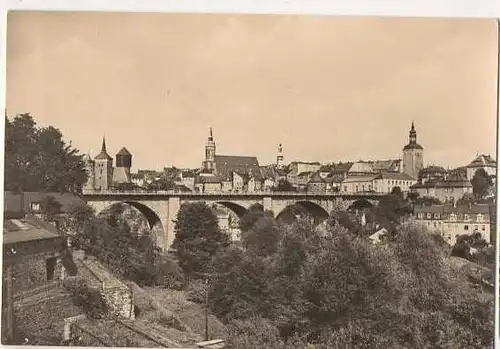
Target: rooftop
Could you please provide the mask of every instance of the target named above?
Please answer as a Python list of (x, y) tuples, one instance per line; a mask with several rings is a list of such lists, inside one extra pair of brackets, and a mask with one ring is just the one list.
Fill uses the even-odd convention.
[(11, 192), (4, 192), (4, 212), (21, 212), (23, 207), (22, 202), (22, 197), (24, 194), (24, 211), (26, 212), (30, 211), (30, 207), (31, 203), (41, 203), (44, 198), (51, 195), (61, 206), (61, 213), (67, 213), (73, 207), (85, 204), (84, 200), (77, 196), (71, 193), (45, 192), (24, 192), (23, 194)]
[(256, 180), (261, 180), (262, 176), (260, 171), (260, 167), (257, 158), (254, 156), (239, 156), (219, 155), (215, 156), (216, 169), (217, 173), (220, 177), (224, 179), (231, 178), (233, 171), (239, 174), (243, 173), (247, 174), (251, 174)]
[(478, 167), (496, 167), (496, 161), (489, 155), (481, 154), (476, 157), (467, 167), (471, 168)]
[(28, 216), (21, 219), (5, 219), (3, 225), (3, 243), (4, 245), (22, 242), (36, 241), (48, 239), (55, 239), (60, 237), (55, 227), (50, 224), (32, 216)]

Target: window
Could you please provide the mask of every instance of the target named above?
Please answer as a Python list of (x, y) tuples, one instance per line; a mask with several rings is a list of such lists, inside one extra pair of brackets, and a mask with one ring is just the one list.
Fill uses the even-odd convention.
[(438, 219), (440, 217), (439, 213), (434, 213), (434, 218)]
[(455, 221), (457, 218), (456, 214), (452, 213), (450, 216), (450, 220), (453, 221)]
[(468, 225), (464, 225), (464, 230), (468, 230), (469, 226), (468, 228)]
[(417, 215), (418, 218), (423, 218), (423, 213), (421, 212), (420, 211)]
[(359, 188), (357, 184), (355, 187), (355, 191), (358, 192), (359, 190)]
[(464, 215), (464, 220), (469, 220), (469, 215), (467, 214)]
[(348, 187), (346, 186), (344, 186), (344, 191), (347, 192), (348, 191)]
[(483, 215), (482, 214), (478, 214), (477, 217), (476, 216), (478, 222), (482, 222), (483, 220)]
[(485, 227), (486, 229), (485, 225), (482, 225), (482, 231), (485, 231), (486, 230)]
[(428, 219), (432, 218), (432, 213), (427, 213), (427, 218), (430, 218)]
[(365, 186), (363, 184), (362, 186), (362, 190), (364, 193), (365, 189)]
[(55, 267), (56, 267), (57, 259), (55, 258), (48, 258), (46, 261), (47, 282), (48, 281), (50, 281), (54, 279)]
[(39, 212), (41, 210), (41, 206), (39, 202), (32, 202), (30, 205), (30, 207), (31, 211), (35, 212)]

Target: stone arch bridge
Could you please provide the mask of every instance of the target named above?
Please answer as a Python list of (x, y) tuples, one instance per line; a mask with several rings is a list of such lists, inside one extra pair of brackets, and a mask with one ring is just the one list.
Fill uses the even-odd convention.
[(183, 193), (164, 191), (151, 192), (147, 191), (95, 191), (83, 193), (84, 199), (90, 206), (94, 208), (97, 214), (116, 204), (121, 203), (129, 204), (139, 210), (146, 218), (150, 228), (160, 226), (162, 235), (157, 237), (157, 245), (164, 250), (170, 247), (174, 239), (174, 222), (181, 204), (192, 202), (204, 202), (209, 205), (216, 204), (224, 206), (232, 211), (239, 217), (243, 216), (251, 205), (260, 204), (266, 210), (272, 210), (276, 219), (288, 208), (299, 205), (314, 217), (327, 218), (334, 209), (347, 210), (351, 207), (375, 205), (384, 194), (371, 192), (365, 193), (346, 193), (342, 192), (325, 194), (321, 193), (273, 192), (238, 193)]

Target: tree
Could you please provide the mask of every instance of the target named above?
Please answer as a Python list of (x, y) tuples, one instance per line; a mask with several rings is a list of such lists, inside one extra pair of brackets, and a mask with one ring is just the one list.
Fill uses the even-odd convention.
[(296, 190), (290, 182), (286, 179), (280, 179), (276, 187), (275, 191), (280, 191), (284, 192), (291, 191), (296, 191)]
[(219, 250), (228, 246), (230, 241), (228, 236), (220, 230), (217, 217), (212, 209), (203, 202), (191, 203), (181, 205), (175, 223), (175, 238), (172, 246), (177, 252), (179, 264), (186, 275), (196, 276), (196, 273), (204, 273), (208, 272), (208, 267), (212, 258)]
[(229, 325), (235, 335), (230, 342), (235, 347), (263, 347), (294, 348), (426, 348), (480, 348), (491, 347), (493, 335), (493, 311), (494, 297), (472, 287), (466, 277), (448, 259), (449, 249), (432, 234), (412, 226), (400, 226), (395, 234), (383, 245), (374, 245), (365, 239), (358, 238), (339, 225), (328, 227), (326, 232), (320, 232), (306, 220), (300, 220), (292, 226), (283, 226), (277, 251), (264, 256), (252, 250), (229, 249), (218, 255), (213, 264), (223, 273), (212, 284), (210, 292), (212, 310)]
[(261, 205), (257, 204), (250, 207), (245, 215), (240, 220), (240, 228), (242, 233), (241, 238), (243, 246), (248, 249), (254, 249), (255, 252), (259, 254), (266, 255), (273, 253), (276, 251), (279, 238), (279, 233), (275, 219), (272, 211), (265, 211)]
[(87, 175), (82, 157), (74, 147), (65, 143), (61, 131), (51, 126), (43, 128), (38, 128), (34, 120), (30, 114), (19, 114), (11, 122), (6, 116), (5, 123), (5, 189), (9, 191), (38, 191), (71, 192), (78, 193), (87, 179)]
[(480, 199), (484, 197), (488, 192), (493, 183), (492, 184), (492, 179), (490, 177), (483, 168), (479, 168), (475, 173), (471, 181), (473, 188), (473, 192), (476, 197), (476, 198)]
[(61, 208), (62, 206), (60, 202), (51, 195), (47, 195), (42, 198), (40, 205), (41, 207), (41, 211), (44, 216), (46, 220), (50, 221), (54, 219), (57, 214), (61, 213)]

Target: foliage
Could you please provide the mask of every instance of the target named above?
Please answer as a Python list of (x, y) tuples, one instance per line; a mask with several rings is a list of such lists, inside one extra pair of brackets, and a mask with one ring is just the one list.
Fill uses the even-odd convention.
[(45, 195), (42, 199), (40, 203), (41, 208), (41, 212), (45, 217), (45, 219), (49, 221), (53, 220), (56, 215), (60, 213), (61, 213), (61, 208), (62, 206), (57, 199), (50, 195)]
[(464, 195), (458, 200), (457, 201), (457, 205), (467, 205), (474, 204), (476, 201), (476, 197), (475, 199), (474, 194), (468, 193), (464, 193)]
[(71, 236), (72, 246), (76, 249), (80, 249), (95, 257), (109, 268), (115, 274), (133, 281), (141, 285), (161, 285), (172, 282), (174, 286), (183, 278), (171, 269), (171, 275), (166, 264), (172, 263), (162, 256), (151, 237), (148, 229), (142, 230), (138, 228), (145, 225), (139, 213), (134, 210), (128, 211), (122, 206), (115, 205), (102, 215), (96, 216), (93, 210), (88, 205), (78, 205), (70, 208), (69, 217), (63, 228), (66, 233)]
[(473, 191), (474, 195), (478, 198), (482, 198), (487, 194), (490, 189), (491, 186), (493, 185), (492, 180), (490, 177), (483, 168), (479, 168), (475, 173), (471, 181), (473, 187)]
[(280, 179), (277, 184), (275, 188), (275, 191), (282, 192), (292, 191), (296, 191), (295, 187), (286, 179)]
[(92, 318), (101, 318), (107, 315), (108, 311), (108, 306), (106, 302), (99, 291), (99, 290), (90, 288), (86, 281), (81, 278), (72, 278), (64, 280), (63, 286), (71, 293), (75, 304), (82, 307), (86, 314), (88, 316)]
[(276, 228), (273, 211), (265, 211), (261, 205), (254, 205), (249, 208), (247, 212), (240, 220), (240, 228), (242, 232), (241, 238), (244, 248), (254, 248), (256, 253), (262, 254), (264, 255), (273, 253), (276, 251), (279, 238), (279, 232)]
[(232, 247), (218, 253), (212, 263), (212, 268), (217, 269), (219, 276), (213, 280), (210, 291), (210, 305), (213, 312), (229, 325), (232, 334), (230, 347), (239, 348), (269, 347), (284, 348), (455, 348), (479, 348), (490, 347), (493, 336), (493, 298), (469, 286), (467, 280), (447, 262), (449, 251), (441, 240), (427, 232), (412, 226), (400, 225), (395, 233), (382, 245), (374, 245), (366, 239), (350, 232), (340, 225), (328, 224), (325, 232), (317, 229), (306, 220), (300, 220), (292, 226), (275, 225), (279, 236), (276, 252), (260, 255), (253, 247), (243, 250)]
[(477, 232), (472, 234), (464, 234), (457, 237), (456, 242), (453, 248), (452, 252), (452, 256), (454, 256), (468, 259), (470, 261), (476, 262), (482, 265), (492, 268), (495, 262), (494, 255), (494, 247), (489, 247), (487, 241), (485, 241), (480, 233)]
[(169, 190), (173, 190), (175, 185), (174, 181), (168, 178), (162, 177), (158, 178), (160, 179), (156, 179), (146, 185), (146, 189), (149, 190), (158, 190), (156, 191), (163, 190), (167, 191)]
[(64, 142), (62, 133), (52, 126), (42, 128), (37, 126), (31, 114), (19, 114), (10, 121), (6, 116), (5, 123), (5, 189), (9, 191), (43, 191), (79, 193), (87, 179), (87, 175), (82, 157), (76, 149)]
[(200, 304), (205, 304), (206, 302), (207, 289), (208, 287), (206, 281), (206, 280), (201, 279), (197, 279), (190, 282), (189, 282), (186, 288), (186, 296), (187, 300)]
[(179, 265), (187, 276), (196, 276), (197, 273), (205, 273), (209, 271), (208, 267), (212, 258), (220, 249), (228, 246), (230, 241), (228, 236), (220, 230), (217, 217), (212, 209), (203, 202), (191, 203), (181, 205), (175, 223), (175, 237), (172, 248), (176, 249), (178, 258)]

